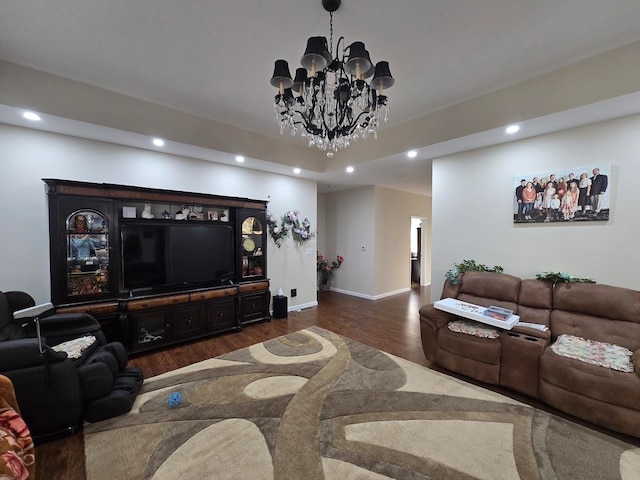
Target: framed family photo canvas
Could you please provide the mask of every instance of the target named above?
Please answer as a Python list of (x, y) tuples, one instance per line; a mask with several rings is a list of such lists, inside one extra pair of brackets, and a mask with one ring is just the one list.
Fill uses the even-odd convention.
[(608, 221), (610, 214), (611, 184), (611, 169), (609, 164), (598, 164), (589, 166), (538, 172), (533, 174), (522, 175), (513, 178), (513, 223), (558, 223), (571, 224), (576, 222), (595, 221)]

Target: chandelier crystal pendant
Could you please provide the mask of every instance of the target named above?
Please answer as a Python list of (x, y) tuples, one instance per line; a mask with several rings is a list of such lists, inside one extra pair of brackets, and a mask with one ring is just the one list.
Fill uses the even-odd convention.
[[(332, 58), (333, 42), (333, 12), (339, 8), (342, 0), (322, 0), (322, 5), (330, 14), (330, 41), (319, 36), (309, 38), (305, 52), (301, 59), (302, 68), (297, 68), (295, 78), (292, 79), (287, 61), (277, 59), (270, 83), (280, 91), (275, 97), (275, 118), (279, 122), (281, 135), (287, 128), (293, 137), (300, 130), (302, 136), (308, 138), (308, 146), (326, 151), (329, 158), (340, 148), (345, 148), (360, 138), (377, 137), (377, 131), (381, 121), (386, 122), (388, 117), (387, 97), (383, 93), (395, 83), (387, 61), (380, 61), (374, 66), (363, 42), (357, 40), (347, 47), (343, 47), (344, 37), (340, 37), (336, 46), (335, 57)], [(373, 75), (370, 84), (365, 80)]]

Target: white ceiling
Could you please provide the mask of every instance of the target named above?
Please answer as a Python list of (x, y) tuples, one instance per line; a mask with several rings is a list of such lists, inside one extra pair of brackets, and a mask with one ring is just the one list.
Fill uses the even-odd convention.
[[(301, 141), (288, 135), (281, 137), (273, 115), (273, 97), (277, 92), (269, 85), (274, 59), (287, 59), (293, 74), (309, 36), (329, 34), (329, 14), (322, 8), (321, 0), (134, 0), (0, 0), (0, 58), (6, 60), (287, 141)], [(357, 40), (365, 42), (373, 61), (388, 60), (397, 83), (388, 92), (391, 116), (389, 126), (402, 123), (633, 42), (640, 38), (640, 0), (401, 0), (345, 0), (334, 16), (334, 37), (344, 36), (347, 44)], [(322, 186), (372, 183), (424, 193), (430, 192), (430, 153), (425, 148), (413, 168), (396, 173), (397, 156), (372, 159), (359, 167), (357, 176), (345, 180), (343, 173), (307, 174)], [(444, 153), (486, 144), (487, 140), (465, 138), (459, 143), (437, 151)], [(262, 165), (256, 168), (278, 170), (278, 165)], [(506, 139), (493, 133), (497, 144)], [(585, 123), (583, 111), (575, 120)], [(190, 146), (175, 146), (176, 153)], [(0, 121), (16, 123), (1, 115)]]

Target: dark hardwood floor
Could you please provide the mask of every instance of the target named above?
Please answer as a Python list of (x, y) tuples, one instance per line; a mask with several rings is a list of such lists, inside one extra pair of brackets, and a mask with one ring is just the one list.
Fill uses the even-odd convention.
[[(143, 369), (146, 378), (242, 348), (295, 331), (316, 325), (424, 366), (431, 366), (424, 356), (421, 343), (418, 308), (430, 301), (430, 287), (416, 287), (409, 292), (375, 301), (371, 301), (332, 292), (318, 292), (319, 306), (299, 312), (290, 312), (287, 319), (277, 319), (244, 327), (241, 331), (224, 334), (184, 344), (132, 358), (130, 363)], [(82, 480), (86, 478), (84, 466), (84, 446), (82, 433), (80, 432), (63, 439), (36, 446), (37, 478), (49, 480)], [(465, 380), (499, 392), (531, 405), (584, 424), (578, 420), (558, 412), (535, 400), (504, 389), (475, 382), (465, 377), (459, 377)], [(618, 435), (604, 429), (597, 429), (640, 447), (640, 439)]]

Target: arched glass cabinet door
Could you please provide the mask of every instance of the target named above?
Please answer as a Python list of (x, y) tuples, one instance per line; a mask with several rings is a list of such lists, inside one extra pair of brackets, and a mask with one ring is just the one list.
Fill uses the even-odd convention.
[(108, 293), (110, 284), (109, 259), (110, 246), (109, 241), (109, 226), (107, 217), (98, 211), (90, 209), (75, 210), (66, 219), (66, 240), (67, 256), (66, 260), (67, 274), (67, 296), (72, 297), (86, 295), (94, 295)]
[(249, 216), (242, 221), (241, 228), (241, 243), (242, 255), (241, 280), (247, 280), (255, 278), (263, 278), (265, 275), (265, 269), (266, 265), (265, 258), (265, 246), (263, 241), (264, 235), (264, 229), (263, 222), (258, 218), (254, 216)]

